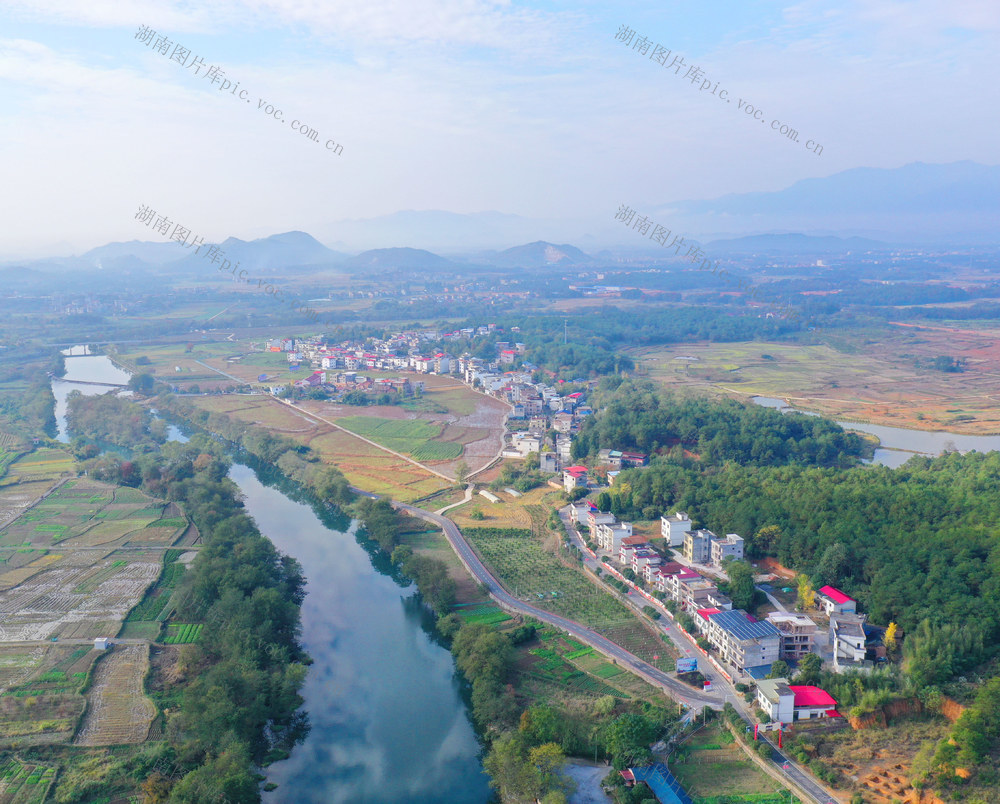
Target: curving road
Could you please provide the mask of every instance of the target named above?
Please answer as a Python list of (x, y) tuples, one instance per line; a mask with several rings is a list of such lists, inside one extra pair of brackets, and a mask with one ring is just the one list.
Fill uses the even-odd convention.
[[(486, 587), (493, 598), (505, 609), (530, 616), (559, 628), (636, 674), (674, 699), (694, 709), (706, 706), (721, 710), (723, 700), (733, 703), (747, 726), (752, 727), (753, 722), (741, 695), (723, 678), (716, 677), (713, 686), (724, 691), (722, 699), (717, 691), (709, 695), (695, 690), (640, 659), (605, 637), (581, 624), (517, 599), (509, 593), (483, 563), (454, 522), (446, 517), (400, 501), (389, 500), (394, 508), (440, 527), (465, 568), (475, 579)], [(797, 795), (804, 795), (814, 804), (836, 804), (836, 798), (817, 783), (813, 777), (795, 761), (778, 749), (761, 734), (760, 739), (770, 745), (776, 770), (798, 789)], [(681, 635), (672, 624), (663, 623), (664, 629), (678, 646), (683, 648)], [(354, 492), (373, 499), (380, 499), (379, 495), (351, 487)]]
[(640, 659), (598, 633), (576, 622), (517, 599), (507, 591), (485, 566), (454, 522), (446, 517), (401, 502), (391, 501), (393, 507), (441, 527), (453, 549), (465, 567), (476, 580), (486, 586), (492, 596), (506, 609), (531, 616), (560, 628), (666, 692), (673, 698), (690, 706), (721, 708), (720, 697), (699, 692)]

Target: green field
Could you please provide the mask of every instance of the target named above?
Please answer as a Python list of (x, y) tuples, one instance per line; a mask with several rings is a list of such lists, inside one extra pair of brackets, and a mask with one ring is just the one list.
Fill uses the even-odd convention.
[(402, 420), (360, 416), (351, 416), (335, 420), (337, 424), (354, 433), (360, 435), (392, 450), (409, 455), (419, 461), (437, 461), (452, 460), (461, 456), (463, 449), (461, 443), (434, 441), (442, 432), (442, 425), (419, 419)]
[(41, 804), (46, 798), (50, 787), (55, 777), (55, 768), (19, 761), (15, 759), (0, 760), (0, 800), (6, 804)]
[(166, 644), (188, 644), (198, 641), (203, 627), (201, 624), (181, 624), (173, 623), (168, 625), (167, 629), (167, 633), (163, 641)]
[(790, 796), (777, 782), (756, 767), (735, 742), (727, 728), (716, 722), (692, 736), (670, 760), (670, 769), (680, 783), (697, 804), (722, 804), (727, 801), (736, 804), (787, 804)]
[(590, 627), (649, 663), (669, 672), (674, 666), (672, 650), (639, 622), (634, 614), (608, 592), (598, 587), (577, 570), (561, 564), (555, 555), (545, 550), (528, 529), (466, 528), (463, 532), (487, 565), (501, 578), (508, 590), (521, 599)]

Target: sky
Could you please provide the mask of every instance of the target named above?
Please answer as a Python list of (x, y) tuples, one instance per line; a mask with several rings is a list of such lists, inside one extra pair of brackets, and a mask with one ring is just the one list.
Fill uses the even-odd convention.
[[(520, 2), (516, 0), (135, 0), (5, 0), (0, 7), (0, 212), (0, 256), (71, 254), (114, 240), (155, 239), (134, 217), (144, 204), (210, 240), (251, 239), (289, 230), (305, 230), (323, 240), (333, 222), (374, 218), (403, 210), (494, 211), (544, 220), (606, 219), (623, 203), (639, 208), (741, 192), (774, 190), (857, 166), (893, 168), (915, 161), (1000, 163), (1000, 7), (995, 0), (902, 0), (650, 2)], [(782, 124), (799, 131), (798, 144), (781, 135)]]

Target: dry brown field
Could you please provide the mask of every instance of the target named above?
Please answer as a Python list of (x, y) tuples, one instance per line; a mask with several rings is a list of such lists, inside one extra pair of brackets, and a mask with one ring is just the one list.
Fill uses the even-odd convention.
[[(741, 343), (703, 343), (635, 349), (631, 353), (640, 371), (670, 389), (698, 388), (746, 398), (757, 395), (782, 398), (794, 406), (833, 418), (907, 428), (975, 434), (1000, 433), (1000, 328), (967, 329), (952, 327), (927, 327), (897, 324), (869, 340), (844, 335), (824, 336), (828, 342), (812, 345), (761, 342)], [(966, 359), (966, 370), (954, 374), (916, 366), (942, 356)]]
[(75, 745), (98, 746), (139, 743), (146, 741), (156, 710), (155, 706), (143, 691), (143, 679), (149, 667), (149, 647), (145, 645), (118, 646), (102, 657), (94, 670), (92, 682), (87, 694), (87, 709), (74, 741)]

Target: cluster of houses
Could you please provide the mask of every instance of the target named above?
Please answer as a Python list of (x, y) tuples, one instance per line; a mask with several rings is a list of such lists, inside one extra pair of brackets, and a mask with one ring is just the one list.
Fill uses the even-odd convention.
[[(805, 614), (779, 611), (771, 612), (763, 621), (733, 606), (732, 601), (718, 590), (716, 582), (678, 561), (667, 560), (641, 536), (634, 535), (632, 523), (619, 521), (613, 513), (600, 511), (589, 499), (571, 503), (570, 514), (573, 523), (586, 526), (597, 549), (643, 580), (650, 589), (660, 592), (692, 617), (696, 629), (739, 676), (761, 679), (769, 673), (773, 662), (780, 659), (795, 663), (807, 654), (817, 652), (821, 636), (832, 649), (835, 670), (863, 666), (871, 652), (872, 638), (864, 629), (864, 615), (856, 614), (857, 602), (834, 587), (824, 586), (816, 594), (817, 605), (830, 617), (829, 635), (822, 635), (816, 622)], [(667, 547), (677, 549), (688, 564), (721, 566), (726, 559), (743, 559), (744, 540), (736, 533), (720, 537), (708, 530), (693, 529), (689, 515), (679, 512), (661, 517), (661, 534)], [(569, 473), (582, 467), (570, 467), (563, 471)]]

